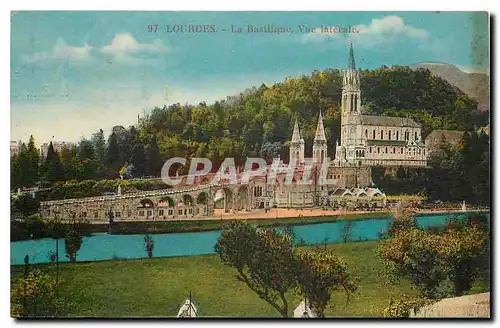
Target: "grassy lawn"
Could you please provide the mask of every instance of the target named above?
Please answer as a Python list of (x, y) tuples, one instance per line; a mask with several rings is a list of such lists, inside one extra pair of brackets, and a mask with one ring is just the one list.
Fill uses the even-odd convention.
[[(181, 304), (191, 291), (194, 299), (198, 306), (200, 315), (206, 317), (280, 317), (276, 311), (235, 278), (235, 270), (220, 263), (217, 255), (95, 262), (70, 264), (60, 264), (60, 274), (64, 282), (59, 293), (72, 304), (70, 316), (83, 317), (171, 317), (176, 315)], [(359, 292), (346, 304), (345, 293), (336, 293), (326, 312), (327, 317), (341, 316), (346, 317), (373, 317), (382, 316), (382, 311), (388, 304), (392, 298), (398, 298), (401, 294), (416, 295), (409, 284), (391, 285), (385, 283), (381, 274), (382, 264), (375, 252), (378, 242), (357, 242), (329, 246), (347, 261), (351, 274), (359, 280)], [(301, 300), (298, 296), (293, 296), (290, 314)], [(55, 269), (47, 265), (38, 265), (40, 269), (49, 270), (55, 277)], [(12, 269), (14, 275), (19, 275), (23, 267), (17, 267)]]

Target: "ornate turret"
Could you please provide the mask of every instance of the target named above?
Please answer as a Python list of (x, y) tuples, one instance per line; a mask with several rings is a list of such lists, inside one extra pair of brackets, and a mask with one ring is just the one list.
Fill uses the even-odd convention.
[(327, 142), (323, 122), (323, 118), (320, 110), (317, 126), (315, 137), (313, 143), (313, 158), (316, 163), (322, 163), (326, 161), (327, 157)]
[(290, 159), (289, 164), (295, 163), (295, 164), (304, 162), (304, 153), (305, 143), (303, 137), (301, 136), (298, 124), (298, 120), (297, 119), (295, 120), (294, 129), (292, 135), (292, 139), (290, 145)]

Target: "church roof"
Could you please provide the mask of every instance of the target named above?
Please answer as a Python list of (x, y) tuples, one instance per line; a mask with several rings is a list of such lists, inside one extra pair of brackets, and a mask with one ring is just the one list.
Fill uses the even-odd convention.
[(383, 126), (404, 127), (420, 127), (420, 125), (411, 118), (401, 117), (382, 116), (368, 115), (361, 115), (360, 118), (363, 125)]
[(321, 111), (320, 112), (317, 127), (314, 141), (326, 141), (325, 130), (324, 131), (323, 119)]

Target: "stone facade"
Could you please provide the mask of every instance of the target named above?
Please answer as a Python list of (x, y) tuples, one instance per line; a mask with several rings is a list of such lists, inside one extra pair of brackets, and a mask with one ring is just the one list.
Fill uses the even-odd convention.
[(341, 139), (336, 148), (335, 165), (340, 166), (352, 165), (383, 166), (410, 166), (425, 167), (427, 163), (427, 151), (421, 135), (421, 126), (411, 118), (367, 115), (363, 113), (359, 71), (356, 70), (353, 49), (351, 43), (348, 68), (344, 73), (341, 109)]

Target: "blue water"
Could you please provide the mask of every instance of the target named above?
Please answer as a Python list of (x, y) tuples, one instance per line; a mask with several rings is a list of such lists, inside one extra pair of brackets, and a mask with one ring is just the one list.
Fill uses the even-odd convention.
[[(105, 233), (98, 233), (88, 237), (84, 237), (82, 245), (77, 255), (77, 261), (94, 261), (116, 259), (134, 259), (148, 257), (144, 245), (144, 235), (109, 235)], [(158, 234), (153, 236), (155, 242), (154, 257), (201, 255), (214, 253), (214, 247), (221, 231), (209, 231), (205, 232)], [(336, 243), (343, 242), (344, 227), (349, 221), (339, 221), (335, 222), (292, 226), (293, 230), (298, 239), (310, 245), (326, 243)], [(11, 265), (19, 265), (24, 263), (24, 258), (27, 253), (31, 263), (49, 263), (50, 252), (56, 253), (56, 242), (52, 238), (11, 242)], [(357, 220), (350, 221), (351, 228), (349, 237), (349, 241), (370, 240), (380, 240), (380, 233), (387, 231), (391, 218), (387, 216), (381, 218)], [(468, 213), (455, 213), (455, 214), (425, 215), (416, 216), (418, 225), (424, 228), (431, 226), (443, 226), (452, 215), (464, 216)], [(60, 261), (69, 261), (65, 256), (64, 240), (62, 238), (59, 242)]]

